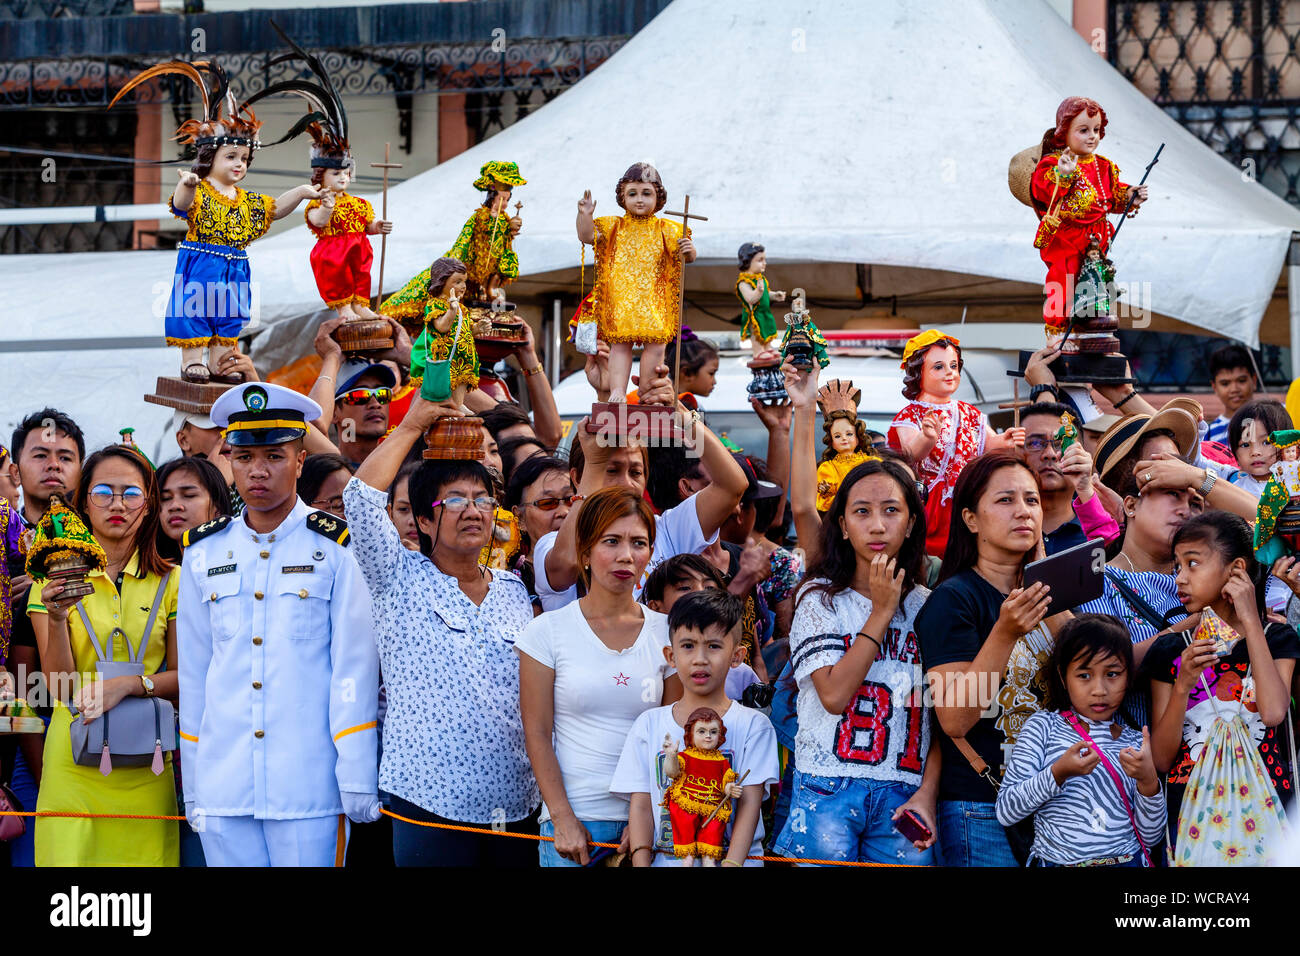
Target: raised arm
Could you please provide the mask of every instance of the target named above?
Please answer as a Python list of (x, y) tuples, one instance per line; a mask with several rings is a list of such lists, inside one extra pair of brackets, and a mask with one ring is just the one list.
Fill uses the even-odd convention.
[[(695, 428), (697, 447), (701, 449), (701, 464), (710, 479), (709, 485), (694, 495), (697, 516), (704, 540), (711, 540), (734, 510), (749, 486), (744, 473), (721, 441), (701, 422), (696, 422)], [(678, 411), (685, 418), (690, 414), (679, 402)]]
[(789, 480), (789, 500), (797, 539), (804, 556), (804, 568), (811, 567), (818, 559), (821, 518), (816, 508), (817, 494), (817, 457), (815, 451), (815, 423), (819, 368), (816, 362), (810, 371), (799, 371), (787, 357), (781, 368), (787, 393), (790, 397), (792, 409), (791, 435), (792, 439)]
[(288, 191), (276, 198), (275, 203), (275, 208), (272, 218), (279, 221), (294, 211), (301, 201), (305, 199), (319, 198), (326, 189), (308, 184), (304, 184)]
[[(751, 397), (750, 404), (768, 432), (767, 459), (767, 480), (779, 485), (783, 490), (788, 490), (790, 477), (790, 451), (792, 408), (789, 398), (775, 405), (766, 405)], [(787, 496), (783, 494), (773, 520), (773, 525), (782, 526)], [(755, 528), (760, 537), (766, 534), (769, 528)]]
[(562, 429), (561, 421), (550, 384), (536, 351), (534, 334), (530, 325), (524, 321), (525, 337), (516, 350), (517, 359), (524, 375), (524, 380), (529, 396), (529, 404), (533, 414), (533, 428), (539, 439), (550, 449), (556, 448), (560, 442)]
[(579, 203), (576, 224), (577, 235), (581, 243), (589, 245), (594, 245), (595, 235), (594, 210), (596, 203), (591, 197), (591, 191), (587, 189)]
[(375, 489), (386, 492), (395, 478), (411, 449), (439, 417), (459, 415), (461, 410), (449, 402), (437, 403), (428, 402), (417, 393), (412, 396), (408, 412), (390, 434), (363, 461), (355, 474), (356, 478)]
[(344, 359), (341, 348), (331, 334), (345, 321), (342, 317), (333, 317), (325, 320), (320, 324), (313, 343), (314, 348), (322, 362), (320, 373), (307, 396), (322, 408), (322, 415), (312, 423), (319, 429), (327, 434), (333, 419), (334, 407), (334, 396), (338, 386), (337, 377), (341, 369)]
[(576, 491), (581, 497), (570, 510), (557, 533), (556, 541), (547, 554), (542, 571), (551, 590), (560, 593), (577, 582), (576, 527), (577, 517), (587, 497), (604, 487), (605, 473), (611, 450), (594, 435), (588, 434), (586, 428), (588, 419), (584, 418), (574, 425), (576, 438), (579, 442), (584, 456), (584, 469)]
[(179, 182), (172, 195), (171, 202), (174, 211), (178, 213), (187, 213), (193, 204), (196, 189), (200, 180), (198, 175), (189, 170), (177, 170), (179, 175)]
[[(962, 737), (971, 730), (998, 694), (1012, 648), (1017, 641), (1041, 622), (1048, 606), (1048, 587), (1040, 581), (1025, 589), (1014, 589), (1003, 604), (999, 617), (972, 661), (951, 662), (931, 667), (927, 674), (935, 701), (935, 712), (943, 731), (951, 737)], [(963, 622), (953, 619), (938, 624), (948, 626), (955, 631), (963, 629)], [(968, 629), (976, 622), (964, 622), (964, 629)]]

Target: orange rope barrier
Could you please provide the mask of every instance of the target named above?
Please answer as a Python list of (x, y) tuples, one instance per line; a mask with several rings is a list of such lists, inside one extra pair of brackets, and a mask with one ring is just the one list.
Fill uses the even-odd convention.
[[(46, 810), (48, 811), (0, 811), (0, 817), (11, 816), (42, 818), (112, 819), (183, 821), (187, 818), (182, 815), (158, 815), (91, 813)], [(554, 838), (526, 833), (517, 833), (495, 829), (412, 820), (381, 807), (381, 813), (392, 818), (412, 825), (463, 832), (554, 842)], [(902, 867), (911, 865), (856, 861), (823, 860), (777, 856), (760, 856), (747, 856), (746, 859), (768, 862), (799, 863), (819, 865), (861, 867)], [(619, 844), (593, 841), (588, 845), (603, 848), (617, 849)]]

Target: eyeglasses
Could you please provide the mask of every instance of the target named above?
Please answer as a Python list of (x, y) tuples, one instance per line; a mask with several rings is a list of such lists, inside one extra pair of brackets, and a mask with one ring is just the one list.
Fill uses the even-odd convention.
[(1023, 446), (1027, 451), (1038, 452), (1042, 452), (1050, 445), (1055, 452), (1060, 453), (1063, 447), (1063, 440), (1055, 438), (1046, 438), (1035, 437), (1026, 439)]
[(343, 514), (344, 504), (341, 496), (335, 496), (328, 499), (319, 499), (314, 500), (309, 503), (312, 507), (338, 515)]
[(385, 405), (391, 401), (393, 392), (391, 388), (383, 387), (363, 388), (349, 390), (336, 398), (345, 404), (354, 405), (367, 404), (372, 398)]
[(454, 513), (462, 512), (472, 504), (480, 512), (494, 512), (497, 505), (497, 499), (490, 496), (482, 496), (472, 499), (457, 496), (434, 501), (430, 507), (444, 506), (447, 511)]
[(145, 492), (137, 486), (129, 486), (119, 493), (113, 491), (108, 484), (98, 484), (91, 489), (88, 495), (89, 501), (99, 507), (109, 507), (114, 499), (120, 497), (125, 507), (129, 510), (137, 510), (145, 504)]
[(549, 496), (537, 499), (531, 502), (521, 502), (525, 506), (532, 506), (547, 512), (556, 510), (560, 504), (571, 505), (574, 499), (578, 497), (575, 493), (562, 496)]

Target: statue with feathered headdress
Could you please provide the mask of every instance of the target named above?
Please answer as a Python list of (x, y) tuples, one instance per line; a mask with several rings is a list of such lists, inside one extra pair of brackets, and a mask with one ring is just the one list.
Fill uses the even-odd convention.
[(319, 197), (319, 187), (303, 184), (277, 197), (249, 192), (237, 186), (249, 169), (261, 125), (247, 104), (238, 107), (225, 72), (215, 60), (193, 61), (172, 60), (146, 69), (127, 82), (108, 105), (111, 109), (126, 93), (149, 80), (165, 76), (180, 76), (196, 85), (201, 101), (203, 118), (184, 121), (173, 138), (198, 150), (191, 169), (179, 171), (179, 182), (168, 203), (173, 215), (187, 222), (186, 240), (179, 244), (172, 291), (168, 301), (165, 323), (166, 344), (182, 349), (182, 379), (191, 382), (215, 381), (234, 384), (243, 380), (242, 373), (226, 371), (226, 359), (251, 316), (252, 290), (246, 246), (267, 232), (272, 222), (289, 214), (303, 199)]
[(386, 320), (369, 308), (373, 254), (369, 236), (391, 234), (392, 222), (378, 219), (371, 203), (346, 191), (355, 177), (356, 165), (349, 140), (348, 118), (341, 98), (321, 59), (295, 43), (273, 20), (271, 26), (292, 51), (272, 59), (267, 66), (283, 62), (299, 62), (311, 73), (312, 79), (292, 79), (272, 84), (248, 99), (247, 106), (270, 95), (293, 94), (306, 100), (310, 109), (279, 142), (305, 132), (310, 136), (311, 183), (321, 188), (320, 198), (309, 201), (304, 214), (307, 226), (317, 238), (310, 259), (318, 290), (328, 308), (353, 325), (362, 320), (380, 324), (371, 330), (380, 335), (364, 335), (360, 338), (383, 338), (391, 346), (391, 335)]

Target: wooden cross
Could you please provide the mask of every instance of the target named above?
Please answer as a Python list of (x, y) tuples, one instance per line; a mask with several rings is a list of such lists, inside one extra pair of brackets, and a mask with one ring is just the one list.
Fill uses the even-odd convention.
[(1020, 427), (1020, 419), (1021, 409), (1034, 403), (1028, 400), (1021, 400), (1019, 396), (1019, 378), (1013, 378), (1013, 401), (1009, 403), (999, 403), (997, 407), (1001, 410), (1009, 409), (1013, 409), (1013, 427)]
[[(383, 168), (383, 190), (381, 219), (386, 221), (388, 216), (387, 211), (387, 201), (389, 169), (402, 168), (402, 164), (390, 163), (390, 143), (385, 142), (385, 158), (383, 163), (370, 163), (371, 168)], [(382, 302), (383, 296), (383, 283), (387, 234), (381, 234), (381, 259), (379, 275), (378, 293), (375, 304), (376, 310)]]
[[(680, 366), (681, 344), (681, 331), (684, 317), (685, 261), (682, 255), (681, 260), (682, 270), (679, 287), (679, 298), (678, 333), (678, 346), (675, 352), (675, 359), (673, 373), (673, 401), (675, 405), (679, 393), (678, 385)], [(707, 217), (689, 213), (689, 195), (685, 195), (683, 211), (679, 212), (665, 211), (664, 216), (681, 217), (684, 237), (688, 228), (688, 219), (696, 219), (702, 221), (708, 221)]]

